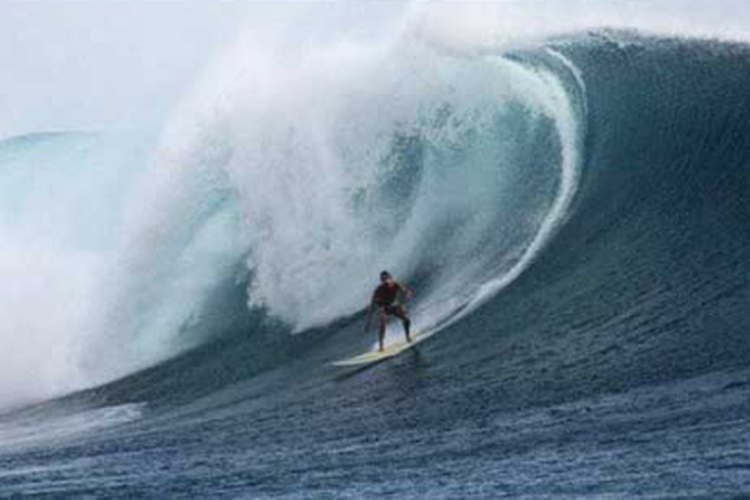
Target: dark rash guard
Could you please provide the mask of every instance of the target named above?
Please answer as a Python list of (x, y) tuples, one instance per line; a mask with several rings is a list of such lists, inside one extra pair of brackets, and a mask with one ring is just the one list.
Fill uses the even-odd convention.
[(385, 283), (383, 283), (377, 287), (373, 295), (373, 302), (379, 306), (391, 306), (396, 300), (398, 293), (401, 289), (401, 287), (398, 283), (394, 283), (392, 287)]

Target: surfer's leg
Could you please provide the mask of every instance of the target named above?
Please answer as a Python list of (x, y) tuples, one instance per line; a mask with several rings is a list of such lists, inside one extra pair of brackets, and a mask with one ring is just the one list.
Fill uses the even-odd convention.
[(381, 308), (378, 312), (379, 322), (378, 338), (379, 344), (379, 350), (382, 351), (384, 350), (384, 340), (386, 329), (386, 322), (387, 320), (385, 311)]
[(400, 305), (395, 308), (394, 315), (399, 318), (402, 322), (404, 329), (405, 335), (408, 342), (411, 342), (410, 332), (410, 328), (411, 322), (407, 315), (403, 305)]

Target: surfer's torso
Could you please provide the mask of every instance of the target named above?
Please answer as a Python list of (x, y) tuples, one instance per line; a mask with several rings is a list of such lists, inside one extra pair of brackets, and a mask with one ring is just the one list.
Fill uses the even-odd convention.
[(384, 283), (377, 287), (373, 295), (373, 303), (379, 306), (391, 306), (396, 300), (398, 293), (403, 287), (394, 281), (392, 285)]

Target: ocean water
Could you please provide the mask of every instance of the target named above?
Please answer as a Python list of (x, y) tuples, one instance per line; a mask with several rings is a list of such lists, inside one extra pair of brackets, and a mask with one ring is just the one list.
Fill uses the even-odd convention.
[[(0, 402), (0, 498), (742, 498), (750, 493), (750, 210), (750, 142), (750, 48), (736, 43), (601, 30), (569, 35), (503, 51), (444, 51), (422, 42), (330, 46), (281, 68), (259, 56), (252, 76), (221, 66), (162, 134), (36, 133), (0, 143), (0, 268), (4, 278)], [(439, 328), (432, 338), (388, 362), (356, 369), (332, 367), (330, 362), (363, 352), (375, 345), (375, 333), (362, 334), (362, 311), (383, 267), (419, 292), (409, 306), (416, 328)], [(389, 341), (401, 338), (400, 325), (389, 328)]]

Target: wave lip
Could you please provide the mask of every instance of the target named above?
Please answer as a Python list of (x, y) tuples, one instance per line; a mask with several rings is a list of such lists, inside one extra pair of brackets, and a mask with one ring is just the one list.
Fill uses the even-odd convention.
[[(244, 63), (248, 49), (257, 54), (257, 47), (239, 47), (240, 55), (216, 72), (211, 90), (197, 98), (166, 135), (149, 190), (139, 205), (168, 208), (155, 226), (153, 220), (132, 227), (134, 242), (156, 234), (156, 248), (173, 248), (168, 258), (150, 258), (155, 242), (127, 249), (130, 258), (169, 268), (177, 252), (188, 255), (192, 239), (223, 214), (233, 210), (235, 222), (220, 229), (213, 239), (231, 239), (231, 232), (244, 234), (222, 258), (231, 259), (222, 267), (236, 270), (237, 260), (247, 268), (234, 279), (246, 282), (249, 307), (263, 310), (298, 332), (353, 314), (367, 302), (373, 277), (384, 267), (418, 280), (429, 273), (415, 313), (431, 323), (440, 321), (438, 310), (456, 311), (478, 294), (491, 295), (521, 272), (561, 220), (575, 190), (584, 117), (580, 115), (577, 91), (565, 87), (576, 84), (556, 58), (554, 69), (481, 52), (449, 56), (420, 41), (396, 39), (378, 47), (341, 44), (313, 49), (297, 66), (279, 66), (270, 54), (258, 56), (250, 77)], [(346, 78), (330, 79), (331, 68), (345, 66), (351, 69)], [(194, 203), (194, 199), (230, 198), (215, 211), (215, 202)], [(183, 179), (178, 195), (165, 180)], [(212, 188), (195, 181), (210, 178)], [(128, 296), (139, 296), (137, 289), (128, 291)], [(225, 107), (228, 94), (234, 106)], [(205, 274), (212, 270), (199, 262)]]

